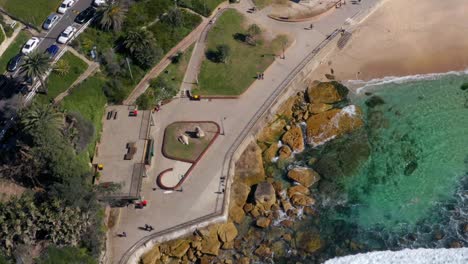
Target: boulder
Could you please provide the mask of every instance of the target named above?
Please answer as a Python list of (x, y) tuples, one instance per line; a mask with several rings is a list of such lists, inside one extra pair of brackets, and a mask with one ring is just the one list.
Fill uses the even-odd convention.
[(176, 240), (174, 241), (168, 242), (170, 250), (169, 254), (168, 255), (172, 257), (178, 258), (182, 258), (182, 256), (184, 256), (190, 247), (190, 242), (186, 240)]
[(310, 192), (308, 188), (301, 185), (297, 185), (290, 187), (287, 191), (288, 197), (290, 198), (295, 194), (300, 194), (309, 195)]
[(238, 232), (236, 227), (233, 222), (228, 222), (228, 223), (220, 225), (218, 228), (218, 236), (220, 240), (224, 243), (231, 242), (235, 239), (238, 234)]
[(319, 103), (313, 103), (308, 106), (308, 111), (312, 114), (318, 114), (329, 110), (333, 108), (333, 106), (329, 104)]
[(263, 159), (267, 162), (272, 162), (277, 155), (278, 151), (279, 148), (277, 143), (272, 143), (263, 153)]
[(262, 182), (257, 185), (254, 196), (255, 197), (255, 201), (257, 206), (264, 209), (265, 210), (270, 210), (272, 204), (273, 205), (276, 201), (276, 197), (275, 190), (272, 184), (268, 182)]
[(276, 143), (279, 139), (282, 134), (283, 134), (285, 126), (286, 126), (286, 120), (279, 118), (264, 128), (263, 129), (260, 133), (257, 138), (257, 140), (261, 142)]
[(269, 257), (273, 254), (272, 253), (271, 249), (264, 244), (261, 244), (254, 252), (257, 256), (264, 257)]
[(302, 249), (309, 253), (314, 253), (321, 249), (323, 245), (322, 244), (322, 240), (318, 231), (314, 231), (312, 232), (301, 232), (296, 240), (298, 241), (298, 246)]
[(255, 206), (251, 203), (246, 203), (243, 208), (245, 213), (247, 214), (248, 213), (252, 211), (254, 207)]
[(298, 126), (293, 126), (292, 128), (285, 133), (282, 137), (282, 141), (290, 147), (293, 151), (298, 152), (302, 152), (304, 149), (304, 140), (302, 130), (302, 128)]
[(246, 257), (242, 257), (239, 262), (241, 264), (250, 264), (250, 258)]
[(288, 171), (288, 175), (287, 173), (288, 178), (306, 187), (310, 187), (311, 186), (320, 180), (320, 175), (312, 169), (303, 167), (297, 167)]
[(292, 151), (290, 147), (286, 145), (280, 148), (278, 152), (279, 158), (281, 160), (286, 160), (290, 158), (292, 154)]
[(229, 216), (232, 221), (238, 224), (242, 223), (244, 219), (245, 215), (244, 210), (236, 204), (232, 204), (230, 209), (229, 212)]
[(266, 178), (264, 169), (263, 165), (262, 152), (259, 146), (255, 142), (251, 142), (242, 154), (236, 163), (235, 170), (235, 174), (234, 181), (238, 181), (246, 184), (247, 186), (251, 186), (257, 184), (262, 181)]
[(216, 227), (212, 228), (210, 228), (208, 234), (204, 236), (202, 241), (201, 242), (201, 249), (200, 251), (205, 254), (216, 256), (219, 254), (219, 251), (221, 244), (218, 239), (218, 237)]
[(251, 190), (251, 188), (245, 184), (241, 182), (238, 182), (234, 181), (231, 186), (231, 198), (230, 198), (232, 203), (238, 205), (239, 207), (243, 207), (247, 200), (249, 194)]
[(215, 258), (216, 257), (205, 255), (204, 255), (200, 258), (200, 262), (198, 263), (203, 264), (209, 264), (213, 263), (213, 261)]
[(253, 218), (256, 218), (260, 216), (260, 213), (258, 208), (256, 207), (255, 207), (250, 211), (250, 215), (251, 214)]
[(288, 200), (284, 199), (285, 200), (281, 200), (281, 204), (283, 208), (284, 211), (287, 212), (290, 210), (292, 210), (294, 208)]
[(330, 140), (347, 134), (363, 126), (364, 123), (361, 117), (362, 113), (359, 107), (353, 105), (349, 105), (341, 109), (333, 109), (310, 117), (307, 121), (307, 142), (313, 146), (318, 146)]
[(265, 217), (261, 217), (257, 219), (256, 224), (258, 227), (265, 228), (269, 226), (271, 222), (272, 221), (268, 218)]
[(142, 263), (145, 264), (152, 264), (157, 262), (161, 257), (160, 248), (159, 250), (159, 245), (155, 245), (150, 251), (143, 255), (142, 259)]
[(297, 95), (287, 99), (279, 108), (277, 112), (277, 114), (287, 119), (291, 119), (293, 114), (293, 106), (297, 103), (301, 101), (303, 97), (301, 95)]
[(296, 206), (310, 206), (315, 204), (315, 200), (312, 198), (302, 194), (296, 193), (292, 195), (291, 200), (292, 204)]
[(282, 220), (280, 224), (285, 227), (287, 228), (291, 228), (294, 224), (294, 222), (290, 220)]
[(223, 243), (221, 248), (225, 250), (229, 250), (234, 248), (234, 243), (232, 240), (231, 242), (227, 242)]
[(333, 104), (344, 100), (348, 93), (348, 89), (339, 83), (337, 82), (322, 82), (314, 86), (309, 87), (307, 90), (307, 94), (308, 98), (311, 103), (318, 103)]

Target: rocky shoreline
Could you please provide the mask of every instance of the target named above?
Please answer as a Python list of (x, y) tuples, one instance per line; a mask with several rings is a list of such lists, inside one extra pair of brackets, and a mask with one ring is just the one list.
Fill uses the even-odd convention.
[(359, 107), (350, 104), (347, 99), (348, 89), (337, 82), (314, 83), (306, 90), (288, 99), (280, 108), (275, 119), (257, 135), (257, 141), (250, 144), (237, 162), (234, 180), (231, 189), (231, 199), (228, 222), (224, 224), (217, 224), (195, 232), (191, 236), (156, 245), (152, 250), (143, 256), (142, 263), (146, 264), (167, 263), (239, 263), (243, 264), (273, 260), (290, 262), (295, 258), (299, 260), (305, 255), (313, 256), (321, 251), (325, 244), (318, 229), (312, 228), (306, 232), (296, 232), (308, 223), (305, 219), (318, 221), (319, 215), (315, 207), (317, 187), (321, 179), (319, 173), (309, 167), (318, 160), (311, 158), (306, 166), (295, 165), (292, 161), (294, 156), (304, 151), (307, 145), (317, 147), (333, 139), (341, 137), (361, 128), (364, 124)]

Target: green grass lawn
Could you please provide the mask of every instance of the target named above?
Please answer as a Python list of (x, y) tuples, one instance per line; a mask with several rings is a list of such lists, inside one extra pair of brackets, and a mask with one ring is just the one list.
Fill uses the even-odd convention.
[(0, 44), (4, 42), (3, 41), (5, 40), (5, 35), (3, 31), (3, 30), (0, 29)]
[[(172, 63), (155, 79), (162, 79), (163, 82), (177, 89), (181, 86), (193, 49), (194, 45), (190, 46), (183, 54), (180, 60), (176, 63)], [(142, 109), (151, 109), (156, 104), (155, 100), (153, 88), (149, 87), (144, 94), (139, 97), (137, 101), (138, 106)]]
[(234, 10), (228, 10), (218, 19), (213, 29), (209, 32), (208, 36), (207, 51), (215, 49), (217, 45), (224, 44), (228, 44), (231, 50), (231, 54), (227, 63), (216, 63), (207, 59), (203, 61), (199, 75), (199, 89), (194, 89), (194, 93), (198, 93), (204, 95), (224, 95), (226, 96), (239, 95), (247, 89), (255, 80), (257, 73), (262, 72), (274, 61), (275, 54), (281, 49), (276, 40), (269, 42), (264, 41), (256, 46), (249, 45), (241, 41), (234, 39), (234, 35), (239, 34), (245, 34), (247, 25), (244, 25), (244, 16)]
[[(209, 123), (177, 123), (177, 122), (168, 126), (165, 131), (163, 146), (164, 152), (173, 159), (194, 162), (208, 146), (212, 140), (215, 134), (216, 128), (215, 124)], [(189, 136), (189, 144), (185, 145), (179, 142), (178, 139), (179, 135), (183, 134), (187, 134), (186, 131), (193, 131), (195, 126), (199, 125), (205, 132), (207, 135), (203, 138), (194, 138)]]
[(225, 0), (181, 0), (183, 1), (179, 1), (179, 5), (190, 9), (204, 16), (209, 16), (212, 12), (218, 5), (224, 1)]
[(0, 0), (0, 6), (4, 8), (8, 12), (14, 16), (22, 20), (32, 24), (40, 28), (44, 21), (51, 13), (56, 11), (58, 7), (62, 0)]
[(70, 52), (66, 52), (59, 61), (66, 61), (70, 67), (69, 71), (66, 75), (62, 76), (53, 71), (50, 75), (47, 81), (48, 95), (42, 94), (37, 95), (35, 100), (41, 103), (48, 103), (61, 93), (68, 89), (79, 76), (87, 69), (88, 65), (82, 60), (78, 57), (74, 55)]
[(99, 74), (98, 74), (88, 78), (83, 82), (72, 90), (70, 94), (60, 103), (62, 107), (69, 112), (79, 112), (84, 117), (93, 123), (96, 131), (94, 140), (89, 144), (88, 149), (89, 155), (92, 157), (94, 153), (96, 142), (99, 139), (102, 128), (102, 123), (101, 123), (107, 101), (102, 89), (106, 81), (105, 77)]
[(19, 53), (20, 53), (22, 47), (30, 37), (29, 33), (25, 32), (26, 31), (21, 31), (17, 36), (15, 39), (5, 51), (0, 58), (0, 72), (2, 73), (7, 70), (7, 65), (11, 58), (12, 58)]

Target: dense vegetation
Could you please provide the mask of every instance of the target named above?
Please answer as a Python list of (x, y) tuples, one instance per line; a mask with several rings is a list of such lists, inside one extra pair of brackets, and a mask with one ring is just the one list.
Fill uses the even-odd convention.
[(95, 133), (92, 124), (77, 113), (63, 113), (51, 105), (41, 104), (35, 104), (20, 113), (20, 121), (16, 128), (15, 137), (10, 138), (9, 148), (3, 151), (0, 157), (0, 174), (21, 185), (29, 187), (32, 191), (8, 202), (0, 205), (0, 249), (7, 257), (16, 257), (29, 258), (33, 257), (32, 251), (45, 245), (49, 242), (57, 246), (69, 246), (81, 248), (79, 252), (88, 254), (96, 258), (102, 249), (102, 244), (104, 237), (102, 210), (96, 199), (92, 183), (93, 174), (88, 164), (89, 159), (80, 158), (82, 151), (91, 143)]
[(161, 1), (147, 0), (134, 3), (126, 10), (122, 5), (113, 5), (113, 13), (125, 13), (124, 18), (119, 15), (112, 18), (105, 14), (106, 10), (100, 10), (101, 14), (94, 24), (76, 39), (72, 44), (77, 49), (90, 58), (93, 50), (97, 53), (97, 58), (103, 66), (104, 74), (109, 77), (107, 82), (104, 86), (104, 92), (111, 103), (119, 103), (123, 101), (146, 72), (159, 62), (164, 55), (194, 29), (202, 21), (199, 16), (182, 9), (174, 8), (173, 1), (165, 0)]

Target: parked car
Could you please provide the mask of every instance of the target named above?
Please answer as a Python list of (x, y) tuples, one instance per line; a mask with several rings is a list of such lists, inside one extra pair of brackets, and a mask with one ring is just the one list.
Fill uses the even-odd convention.
[(36, 49), (40, 41), (39, 38), (35, 37), (31, 37), (33, 38), (29, 39), (23, 47), (21, 51), (24, 55), (26, 55), (30, 53)]
[(107, 1), (105, 0), (94, 0), (93, 3), (94, 6), (102, 6), (107, 4)]
[(7, 71), (13, 72), (17, 69), (20, 63), (22, 58), (22, 54), (18, 54), (15, 56), (9, 61), (7, 69), (9, 70)]
[(71, 7), (75, 4), (76, 1), (74, 0), (64, 0), (60, 6), (59, 7), (57, 11), (59, 12), (57, 13), (63, 14)]
[(60, 35), (58, 38), (57, 42), (63, 44), (67, 43), (73, 36), (76, 32), (78, 30), (74, 27), (70, 26), (68, 26)]
[(81, 12), (75, 19), (76, 22), (82, 24), (86, 23), (87, 22), (93, 18), (96, 13), (96, 9), (94, 7), (90, 6)]
[(50, 58), (53, 58), (58, 52), (60, 48), (56, 45), (54, 44), (47, 48), (45, 52), (49, 55)]
[(57, 14), (51, 14), (46, 20), (43, 25), (43, 28), (47, 30), (51, 29), (59, 19), (61, 17)]

